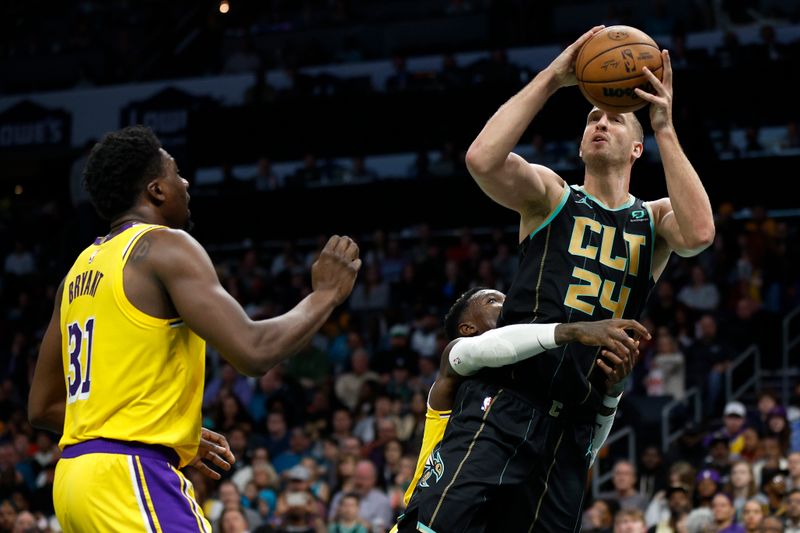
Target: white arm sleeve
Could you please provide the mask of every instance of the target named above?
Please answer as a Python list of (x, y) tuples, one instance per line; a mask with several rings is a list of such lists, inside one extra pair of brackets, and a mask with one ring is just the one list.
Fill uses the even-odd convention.
[(463, 338), (450, 349), (449, 360), (454, 371), (462, 376), (469, 376), (474, 374), (482, 368), (487, 367), (495, 368), (515, 363), (556, 347), (555, 336), (555, 329), (558, 324), (521, 324), (507, 326), (488, 331), (479, 336)]
[(615, 418), (616, 408), (622, 395), (621, 393), (617, 396), (605, 396), (602, 403), (607, 407), (614, 409), (614, 412), (609, 415), (605, 416), (598, 413), (595, 420), (595, 429), (592, 440), (591, 447), (591, 454), (590, 469), (593, 464), (600, 449), (601, 449), (610, 433)]

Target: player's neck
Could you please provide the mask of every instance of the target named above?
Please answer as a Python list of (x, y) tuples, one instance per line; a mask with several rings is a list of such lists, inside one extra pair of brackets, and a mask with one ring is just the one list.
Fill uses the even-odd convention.
[(109, 235), (112, 235), (134, 224), (165, 224), (163, 217), (158, 216), (158, 213), (146, 207), (135, 207), (111, 221)]
[(629, 174), (620, 169), (612, 169), (592, 170), (587, 167), (584, 182), (584, 190), (589, 194), (598, 199), (611, 208), (616, 208), (628, 201), (629, 197)]

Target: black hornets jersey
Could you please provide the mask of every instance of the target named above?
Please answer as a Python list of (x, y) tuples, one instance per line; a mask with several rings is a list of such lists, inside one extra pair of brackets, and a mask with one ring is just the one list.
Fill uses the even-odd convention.
[[(639, 318), (653, 283), (651, 272), (655, 236), (653, 214), (643, 201), (632, 196), (620, 207), (612, 210), (577, 186), (567, 186), (559, 204), (552, 214), (520, 244), (520, 268), (508, 292), (498, 325), (525, 323), (565, 323), (616, 318)], [(595, 364), (599, 348), (572, 343), (547, 351), (527, 360), (492, 373), (504, 385), (535, 399), (559, 402), (566, 406), (596, 408), (602, 398), (605, 375)]]

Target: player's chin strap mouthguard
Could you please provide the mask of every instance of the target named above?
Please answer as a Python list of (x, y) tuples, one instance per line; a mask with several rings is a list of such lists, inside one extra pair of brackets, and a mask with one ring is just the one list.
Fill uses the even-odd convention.
[(485, 332), (481, 335), (474, 337), (463, 338), (451, 348), (449, 359), (451, 366), (455, 372), (462, 376), (471, 376), (484, 367), (495, 368), (512, 364), (521, 361), (558, 346), (555, 340), (555, 329), (558, 324), (520, 324), (506, 326)]

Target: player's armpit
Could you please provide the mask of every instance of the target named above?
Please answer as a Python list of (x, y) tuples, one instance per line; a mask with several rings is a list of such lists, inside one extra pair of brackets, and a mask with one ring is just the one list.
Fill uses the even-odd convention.
[(28, 417), (31, 424), (35, 427), (58, 433), (63, 431), (66, 403), (66, 392), (61, 350), (60, 306), (64, 285), (63, 280), (56, 292), (55, 304), (52, 317), (42, 340), (29, 395), (28, 406)]
[(480, 148), (474, 145), (467, 154), (466, 161), (468, 170), (482, 190), (493, 200), (503, 206), (520, 213), (523, 217), (549, 211), (559, 199), (565, 183), (555, 172), (545, 166), (529, 163), (515, 153), (509, 153), (502, 165), (494, 169), (484, 166), (478, 153)]
[(658, 200), (648, 203), (653, 213), (656, 235), (664, 240), (669, 248), (682, 257), (689, 257), (697, 255), (709, 246), (713, 241), (713, 234), (708, 238), (704, 238), (691, 234), (691, 232), (683, 232), (678, 223), (669, 198), (663, 198)]

